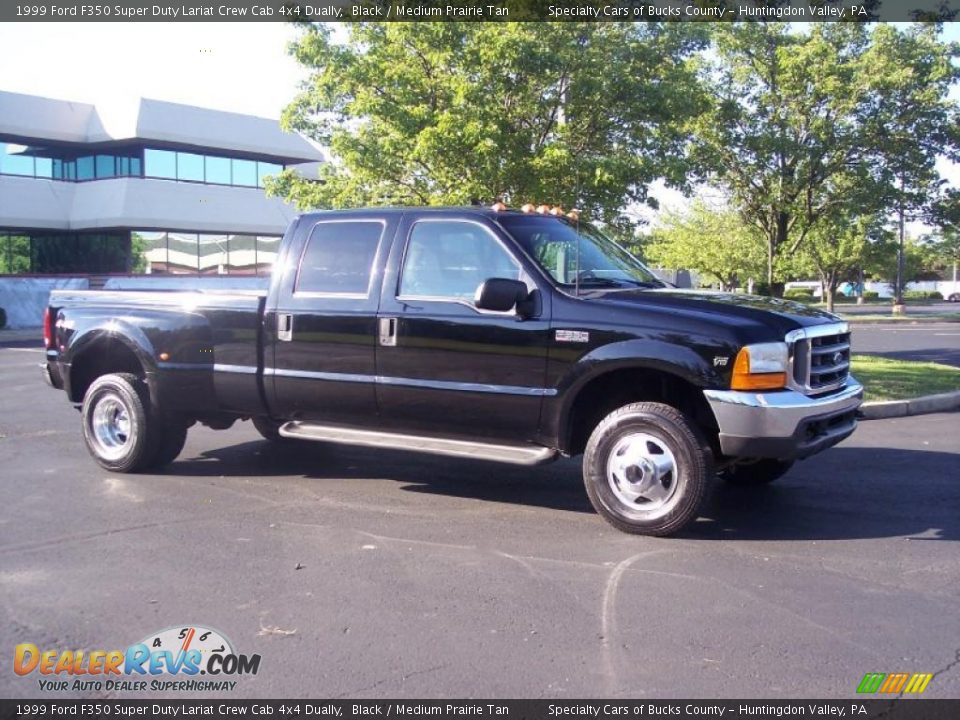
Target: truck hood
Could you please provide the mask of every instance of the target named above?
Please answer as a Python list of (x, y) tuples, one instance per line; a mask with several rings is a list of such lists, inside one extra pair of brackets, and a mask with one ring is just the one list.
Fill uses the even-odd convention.
[(590, 299), (601, 303), (620, 306), (642, 307), (687, 315), (699, 315), (705, 320), (732, 325), (762, 325), (771, 328), (779, 336), (799, 328), (840, 321), (835, 315), (797, 302), (767, 297), (711, 291), (683, 290), (670, 288), (599, 293)]

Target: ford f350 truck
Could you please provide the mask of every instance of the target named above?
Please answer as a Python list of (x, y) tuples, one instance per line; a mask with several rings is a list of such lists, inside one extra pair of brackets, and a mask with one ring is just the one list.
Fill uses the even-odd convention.
[(114, 472), (139, 472), (171, 463), (183, 448), (188, 427), (197, 422), (222, 430), (248, 418), (268, 441), (312, 440), (530, 465), (582, 454), (586, 492), (599, 514), (623, 532), (657, 535), (673, 534), (695, 518), (713, 477), (744, 484), (768, 483), (786, 473), (792, 463), (838, 443), (854, 431), (863, 389), (850, 374), (850, 329), (833, 315), (792, 302), (746, 295), (675, 290), (596, 228), (574, 217), (494, 207), (373, 209), (307, 213), (292, 222), (282, 241), (268, 292), (54, 291), (45, 314), (46, 379), (80, 409), (85, 445), (98, 464)]

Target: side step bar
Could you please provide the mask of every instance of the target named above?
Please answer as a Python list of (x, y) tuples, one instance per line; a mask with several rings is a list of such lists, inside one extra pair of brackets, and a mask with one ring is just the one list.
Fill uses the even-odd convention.
[(404, 450), (448, 456), (478, 459), (518, 465), (539, 465), (555, 459), (557, 450), (533, 445), (505, 445), (377, 431), (363, 430), (295, 421), (290, 421), (279, 428), (279, 434), (283, 437), (336, 443), (350, 445)]

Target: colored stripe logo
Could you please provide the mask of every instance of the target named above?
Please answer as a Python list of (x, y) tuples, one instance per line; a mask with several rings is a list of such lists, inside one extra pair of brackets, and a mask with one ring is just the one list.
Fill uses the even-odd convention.
[(933, 673), (866, 673), (857, 688), (856, 693), (867, 694), (881, 693), (886, 694), (919, 694), (924, 692), (933, 677)]

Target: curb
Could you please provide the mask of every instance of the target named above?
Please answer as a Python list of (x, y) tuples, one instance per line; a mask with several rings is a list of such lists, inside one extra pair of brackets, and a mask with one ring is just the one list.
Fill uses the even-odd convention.
[(860, 408), (860, 420), (868, 420), (912, 416), (960, 409), (960, 391), (923, 396), (904, 400), (866, 402)]

